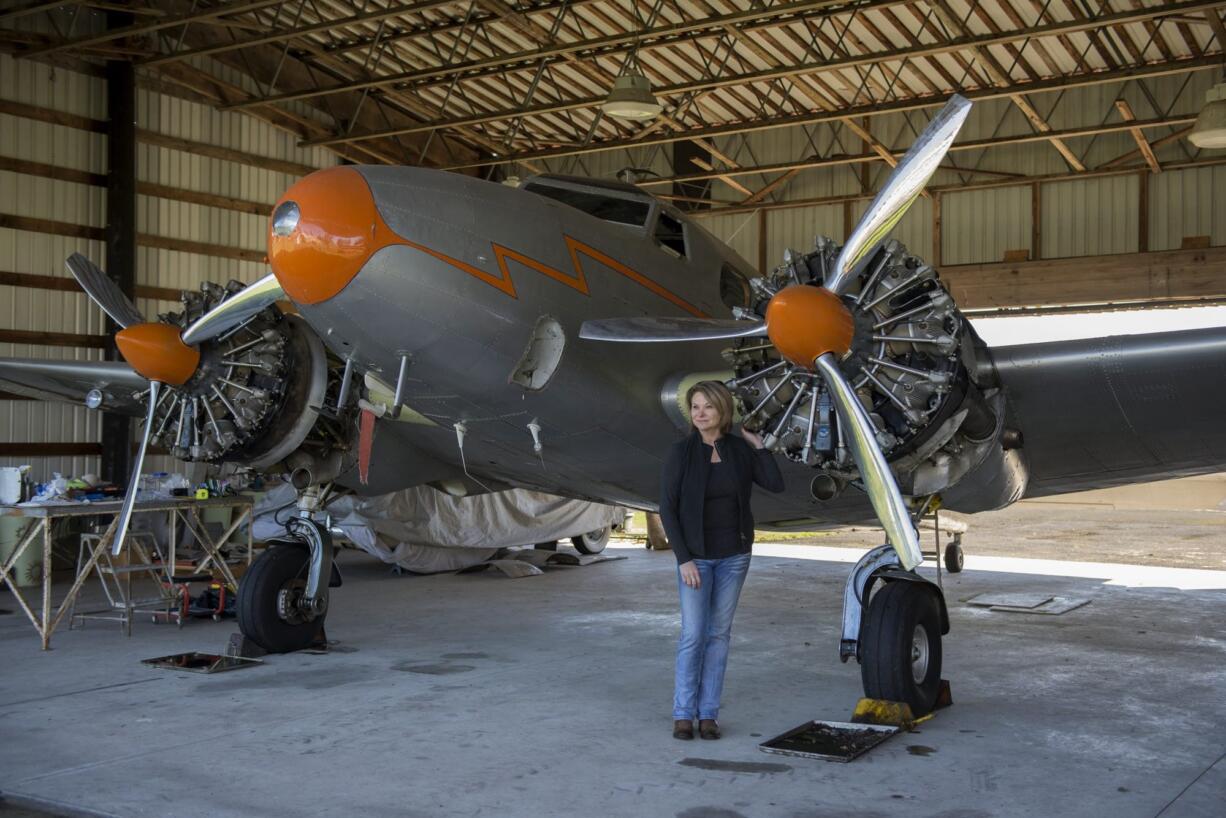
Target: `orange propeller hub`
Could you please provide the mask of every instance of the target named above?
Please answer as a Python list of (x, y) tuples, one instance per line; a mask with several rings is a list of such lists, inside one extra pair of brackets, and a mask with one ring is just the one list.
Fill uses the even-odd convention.
[(269, 225), (269, 263), (284, 291), (299, 304), (318, 304), (341, 292), (376, 251), (401, 240), (381, 218), (368, 183), (355, 168), (341, 166), (314, 172), (290, 187), (278, 202)]
[(805, 285), (792, 285), (781, 290), (772, 297), (767, 307), (766, 318), (768, 336), (782, 356), (794, 364), (812, 370), (815, 358), (829, 351), (841, 356), (850, 349), (854, 333), (854, 322), (850, 312), (838, 296), (823, 288)]
[(200, 360), (199, 350), (182, 342), (178, 328), (168, 324), (158, 323), (142, 323), (133, 325), (119, 331), (115, 337), (116, 344), (125, 360), (143, 377), (176, 386), (184, 384), (195, 372)]

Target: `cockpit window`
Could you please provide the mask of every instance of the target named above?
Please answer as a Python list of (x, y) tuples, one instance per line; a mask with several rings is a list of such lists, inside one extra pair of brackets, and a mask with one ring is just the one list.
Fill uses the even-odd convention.
[(638, 227), (645, 227), (650, 211), (650, 203), (564, 187), (558, 187), (529, 181), (522, 189), (550, 198), (606, 221)]
[(727, 307), (750, 307), (752, 298), (751, 290), (747, 278), (739, 271), (728, 264), (724, 264), (721, 270), (720, 285), (720, 291), (721, 299)]
[(655, 239), (663, 247), (682, 257), (686, 257), (686, 250), (682, 222), (665, 212), (661, 212), (657, 221), (655, 232)]

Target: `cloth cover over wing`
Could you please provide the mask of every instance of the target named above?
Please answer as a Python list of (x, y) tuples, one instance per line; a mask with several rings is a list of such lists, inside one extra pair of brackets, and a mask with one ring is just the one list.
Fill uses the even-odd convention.
[[(327, 505), (335, 528), (340, 528), (354, 544), (383, 561), (417, 573), (452, 571), (487, 560), (500, 548), (529, 545), (589, 532), (623, 521), (624, 511), (614, 506), (564, 498), (525, 489), (516, 489), (460, 498), (452, 497), (427, 486), (418, 486), (375, 497), (340, 496)], [(258, 539), (270, 539), (284, 535), (284, 517), (292, 508), (296, 494), (287, 483), (268, 493), (254, 509), (253, 535)]]

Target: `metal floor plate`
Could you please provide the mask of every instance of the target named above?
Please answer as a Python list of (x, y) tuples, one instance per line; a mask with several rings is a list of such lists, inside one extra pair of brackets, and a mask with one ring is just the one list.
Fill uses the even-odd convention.
[(189, 652), (142, 660), (141, 663), (160, 668), (180, 670), (208, 674), (222, 672), (262, 664), (261, 660), (234, 656), (193, 652)]
[(759, 745), (759, 749), (768, 753), (843, 762), (849, 762), (901, 731), (899, 727), (878, 725), (823, 721), (816, 720), (805, 723)]
[(1089, 598), (1072, 598), (1039, 594), (986, 593), (967, 599), (966, 603), (973, 606), (986, 607), (991, 611), (1013, 613), (1026, 613), (1044, 615), (1059, 615), (1089, 604)]

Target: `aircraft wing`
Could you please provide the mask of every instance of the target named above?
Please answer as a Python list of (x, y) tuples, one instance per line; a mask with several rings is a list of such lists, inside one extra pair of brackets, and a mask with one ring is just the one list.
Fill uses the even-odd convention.
[(1009, 423), (1023, 434), (1023, 451), (1030, 468), (1029, 497), (1226, 470), (1226, 327), (1185, 331), (1002, 347), (991, 350), (1000, 381), (1007, 394), (1011, 413)]
[(0, 389), (38, 399), (84, 404), (87, 393), (96, 388), (103, 393), (102, 409), (135, 416), (143, 416), (145, 411), (144, 399), (134, 399), (133, 394), (146, 389), (150, 383), (124, 362), (0, 358)]

